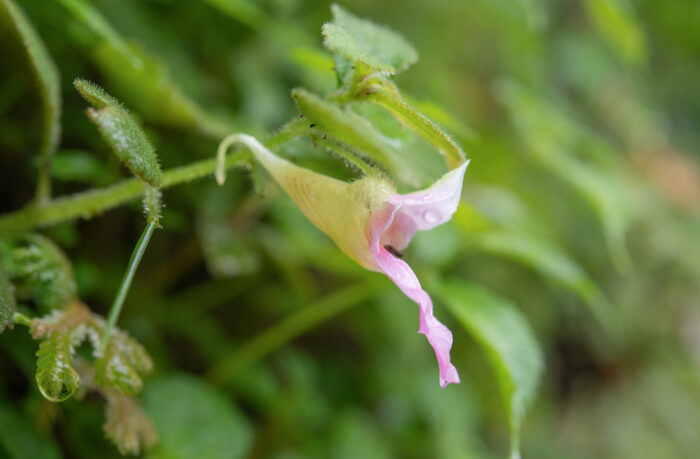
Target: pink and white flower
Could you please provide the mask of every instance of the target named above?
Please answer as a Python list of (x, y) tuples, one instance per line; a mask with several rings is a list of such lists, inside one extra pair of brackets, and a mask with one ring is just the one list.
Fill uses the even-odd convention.
[[(418, 304), (420, 309), (419, 333), (424, 334), (435, 351), (439, 367), (441, 387), (460, 381), (456, 368), (450, 362), (452, 335), (449, 329), (434, 317), (432, 299), (423, 289), (411, 268), (397, 256), (398, 252), (406, 248), (417, 231), (429, 230), (450, 220), (459, 203), (467, 160), (447, 173), (427, 189), (407, 194), (397, 194), (393, 184), (388, 179), (366, 176), (350, 184), (298, 166), (273, 154), (254, 138), (245, 134), (234, 134), (226, 139), (219, 148), (219, 159), (222, 164), (225, 152), (231, 144), (239, 142), (250, 148), (256, 158), (270, 173), (312, 223), (330, 237), (344, 253), (367, 269), (385, 274), (400, 288), (403, 293)], [(217, 172), (217, 180), (223, 181), (223, 175)]]

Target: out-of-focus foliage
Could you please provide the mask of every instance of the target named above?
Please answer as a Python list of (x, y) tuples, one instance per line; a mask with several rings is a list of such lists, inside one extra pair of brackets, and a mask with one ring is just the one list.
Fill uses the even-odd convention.
[[(592, 0), (584, 2), (529, 0), (347, 1), (338, 6), (297, 0), (0, 0), (0, 214), (26, 206), (15, 220), (0, 219), (0, 457), (92, 458), (136, 454), (154, 458), (303, 457), (506, 458), (512, 442), (525, 458), (695, 458), (700, 451), (700, 170), (700, 91), (700, 3), (688, 0)], [(221, 137), (240, 130), (279, 143), (269, 148), (301, 165), (348, 181), (359, 177), (363, 162), (382, 168), (404, 192), (429, 185), (465, 152), (470, 159), (461, 206), (450, 223), (418, 236), (403, 254), (434, 297), (436, 316), (454, 331), (452, 357), (463, 382), (439, 389), (433, 352), (417, 334), (416, 307), (379, 274), (362, 271), (313, 226), (255, 163), (231, 171), (223, 188), (209, 178), (160, 192), (136, 180), (117, 185), (107, 206), (103, 188), (132, 173), (163, 186), (199, 177), (197, 170), (172, 170), (213, 156)], [(154, 235), (107, 348), (99, 347), (106, 317), (143, 224), (142, 210), (163, 229)], [(102, 131), (116, 119), (145, 144), (121, 151), (84, 116), (86, 105), (70, 84), (76, 77), (94, 81), (122, 103), (87, 99)], [(75, 200), (62, 200), (31, 234), (16, 235), (16, 229), (40, 213), (48, 190), (36, 170), (50, 172), (54, 197), (100, 188), (84, 197), (91, 205), (67, 218)], [(291, 141), (274, 136), (288, 120), (305, 134)], [(148, 167), (125, 169), (119, 161), (133, 154)]]
[(59, 72), (41, 39), (20, 8), (10, 0), (4, 0), (1, 5), (4, 24), (8, 33), (11, 29), (16, 35), (15, 40), (21, 41), (25, 48), (28, 59), (34, 72), (34, 78), (37, 80), (42, 101), (43, 117), (39, 163), (40, 172), (37, 182), (37, 198), (39, 202), (47, 200), (50, 196), (51, 190), (50, 183), (50, 170), (52, 158), (58, 146), (60, 136), (61, 94)]
[(14, 323), (13, 316), (17, 308), (13, 290), (14, 288), (1, 265), (0, 266), (0, 334), (8, 327), (12, 328)]

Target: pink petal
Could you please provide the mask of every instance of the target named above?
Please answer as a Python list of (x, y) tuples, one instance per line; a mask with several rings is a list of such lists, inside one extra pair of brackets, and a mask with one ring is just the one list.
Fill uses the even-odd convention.
[(419, 332), (425, 335), (435, 352), (439, 367), (441, 388), (450, 383), (459, 383), (460, 381), (456, 368), (450, 363), (450, 351), (452, 344), (452, 335), (448, 328), (436, 319), (433, 314), (433, 306), (431, 298), (422, 288), (416, 276), (407, 263), (395, 257), (380, 244), (382, 233), (390, 227), (400, 208), (394, 204), (388, 203), (383, 209), (377, 212), (371, 217), (369, 230), (370, 242), (370, 251), (381, 270), (401, 289), (403, 293), (417, 303), (420, 309), (420, 321)]
[(461, 194), (463, 177), (469, 162), (465, 161), (462, 165), (447, 173), (430, 187), (424, 190), (403, 195), (397, 194), (390, 198), (389, 202), (395, 205), (398, 209), (388, 228), (381, 233), (381, 245), (390, 245), (399, 251), (405, 249), (417, 230), (429, 230), (450, 220), (457, 208)]

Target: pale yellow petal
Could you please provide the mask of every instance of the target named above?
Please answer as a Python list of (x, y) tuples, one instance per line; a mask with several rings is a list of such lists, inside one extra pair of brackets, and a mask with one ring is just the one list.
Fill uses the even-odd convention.
[(255, 138), (245, 134), (235, 134), (227, 138), (222, 144), (225, 148), (234, 143), (239, 142), (250, 148), (256, 158), (273, 177), (312, 223), (331, 238), (343, 252), (365, 268), (378, 271), (374, 258), (369, 251), (369, 244), (366, 232), (367, 221), (371, 212), (385, 202), (395, 191), (390, 182), (380, 179), (367, 177), (352, 183), (347, 183), (298, 166), (272, 153)]

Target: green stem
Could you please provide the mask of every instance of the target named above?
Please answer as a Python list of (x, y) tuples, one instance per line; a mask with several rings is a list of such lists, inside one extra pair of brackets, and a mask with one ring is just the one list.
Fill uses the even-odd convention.
[(273, 325), (242, 345), (236, 348), (234, 352), (222, 358), (207, 374), (208, 379), (220, 384), (230, 381), (250, 364), (264, 357), (300, 335), (349, 308), (364, 302), (371, 298), (385, 285), (373, 279), (346, 288), (329, 295)]
[(451, 138), (429, 119), (402, 100), (398, 95), (383, 87), (372, 85), (365, 88), (365, 92), (360, 91), (361, 98), (377, 104), (387, 109), (395, 116), (427, 141), (436, 147), (444, 157), (449, 168), (452, 169), (460, 165), (465, 159), (465, 155), (462, 149)]
[[(88, 218), (104, 212), (143, 195), (144, 185), (141, 180), (135, 178), (125, 180), (119, 183), (103, 189), (92, 190), (66, 197), (58, 198), (40, 206), (32, 204), (14, 212), (0, 216), (0, 238), (37, 227), (46, 226), (78, 218)], [(213, 174), (217, 166), (216, 159), (207, 159), (163, 172), (162, 189), (199, 179)], [(293, 125), (288, 129), (284, 129), (264, 143), (270, 148), (277, 146), (299, 135), (304, 131)], [(227, 157), (225, 163), (225, 168), (230, 168), (247, 160), (249, 155), (244, 152), (238, 152)]]
[(313, 135), (313, 140), (319, 143), (355, 167), (366, 175), (371, 176), (377, 176), (381, 174), (380, 171), (371, 166), (360, 157), (344, 147), (321, 136), (317, 135)]
[(27, 326), (31, 326), (32, 319), (29, 317), (19, 312), (15, 312), (13, 315), (13, 320), (15, 324), (18, 324)]
[(101, 350), (105, 349), (108, 343), (111, 332), (116, 324), (123, 306), (124, 301), (131, 285), (133, 278), (148, 245), (152, 235), (158, 225), (156, 221), (150, 220), (147, 225), (135, 247), (130, 259), (127, 269), (114, 302), (111, 307), (101, 340)]
[(263, 142), (267, 148), (271, 149), (290, 141), (299, 136), (309, 131), (308, 123), (302, 119), (294, 119), (283, 126), (273, 135)]

